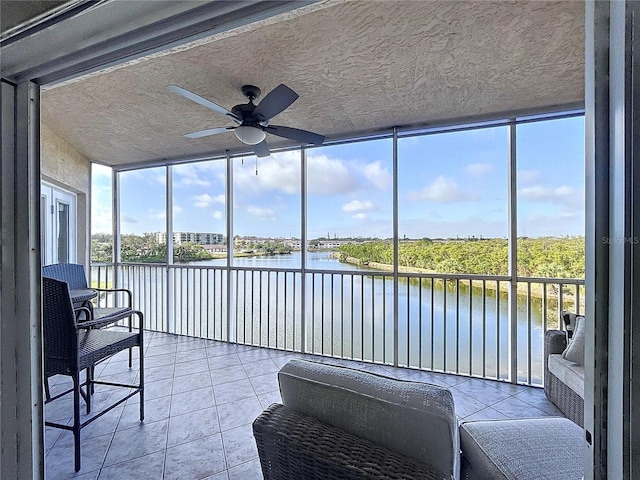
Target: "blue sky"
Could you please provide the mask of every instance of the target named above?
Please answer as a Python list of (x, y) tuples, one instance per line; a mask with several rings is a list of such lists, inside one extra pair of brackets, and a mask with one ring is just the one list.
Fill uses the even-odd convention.
[[(506, 237), (508, 228), (507, 175), (508, 131), (506, 126), (399, 139), (399, 235), (411, 238), (432, 237)], [(331, 236), (392, 237), (392, 141), (386, 139), (310, 149), (308, 153), (307, 213), (308, 237)], [(518, 125), (517, 137), (518, 235), (535, 236), (584, 235), (584, 118), (578, 117)], [(300, 156), (298, 152), (285, 152), (256, 160), (253, 156), (233, 160), (234, 192), (234, 234), (276, 237), (299, 237), (301, 228)], [(173, 167), (174, 203), (174, 231), (225, 232), (225, 161), (209, 161)], [(124, 234), (163, 231), (165, 227), (165, 172), (164, 167), (121, 173), (121, 229)], [(93, 172), (92, 233), (110, 231), (111, 170), (97, 165)]]

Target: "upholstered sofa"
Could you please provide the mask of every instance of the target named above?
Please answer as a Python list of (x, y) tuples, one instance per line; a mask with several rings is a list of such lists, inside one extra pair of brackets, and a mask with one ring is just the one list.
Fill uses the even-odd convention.
[(448, 389), (419, 382), (403, 381), (353, 369), (293, 359), (281, 369), (278, 376), (283, 404), (272, 404), (252, 423), (264, 480), (362, 480), (366, 479), (439, 480), (536, 480), (549, 479), (578, 480), (583, 477), (583, 456), (585, 443), (583, 429), (565, 417), (550, 417), (512, 420), (468, 421), (458, 426), (452, 395)]
[(584, 427), (584, 366), (563, 358), (562, 354), (567, 346), (567, 337), (566, 332), (557, 330), (550, 330), (545, 333), (544, 354), (544, 390), (547, 398), (559, 408), (567, 417), (580, 426)]
[(292, 360), (281, 369), (278, 375), (283, 404), (272, 404), (252, 423), (264, 480), (398, 479), (457, 480), (460, 472), (459, 433), (452, 395), (448, 389), (424, 383), (398, 380), (354, 369), (300, 360)]
[(463, 422), (460, 427), (460, 436), (462, 455), (461, 477), (466, 480), (515, 480), (548, 479), (581, 480), (584, 474), (584, 452), (586, 444), (583, 427), (584, 419), (584, 324), (577, 325), (574, 314), (570, 314), (572, 324), (567, 323), (568, 331), (575, 334), (569, 349), (566, 331), (553, 330), (546, 332), (544, 358), (545, 380), (544, 388), (546, 395), (568, 418), (552, 417)]

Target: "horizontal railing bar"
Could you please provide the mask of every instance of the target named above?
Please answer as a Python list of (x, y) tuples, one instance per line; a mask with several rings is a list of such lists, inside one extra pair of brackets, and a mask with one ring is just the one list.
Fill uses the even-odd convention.
[[(186, 269), (203, 269), (224, 270), (228, 268), (233, 271), (248, 271), (281, 272), (302, 273), (302, 268), (236, 266), (216, 265), (183, 265), (160, 263), (141, 263), (119, 263), (120, 268), (131, 266), (155, 268)], [(399, 272), (399, 276), (410, 278), (427, 278), (453, 280), (478, 280), (507, 281), (511, 280), (510, 276), (502, 275), (464, 274), (420, 272)], [(305, 269), (305, 274), (328, 274), (343, 275), (393, 277), (393, 272), (384, 270), (380, 271), (375, 270), (367, 271), (354, 271), (335, 269)], [(569, 278), (541, 277), (522, 277), (518, 276), (515, 281), (523, 283), (534, 283), (576, 285), (585, 285), (585, 279)], [(112, 267), (113, 263), (92, 263), (92, 267)]]
[(585, 280), (583, 279), (559, 278), (541, 277), (516, 277), (516, 281), (524, 283), (539, 283), (554, 284), (577, 285), (585, 285)]

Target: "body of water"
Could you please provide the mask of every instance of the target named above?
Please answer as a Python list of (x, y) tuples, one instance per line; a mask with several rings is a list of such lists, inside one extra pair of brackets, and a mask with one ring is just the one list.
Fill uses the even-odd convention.
[[(288, 255), (234, 258), (231, 273), (226, 272), (226, 259), (195, 262), (173, 266), (123, 266), (124, 283), (135, 292), (139, 307), (161, 322), (154, 328), (184, 334), (226, 339), (228, 332), (231, 339), (243, 343), (300, 351), (304, 332), (306, 352), (386, 363), (393, 362), (396, 350), (400, 365), (505, 379), (508, 373), (509, 334), (508, 295), (499, 292), (498, 280), (488, 280), (480, 286), (467, 280), (449, 281), (427, 278), (411, 278), (400, 273), (397, 288), (398, 322), (394, 321), (395, 297), (392, 272), (374, 271), (339, 262), (329, 251), (308, 253), (304, 280), (301, 271), (301, 252)], [(542, 378), (544, 316), (542, 299), (517, 298), (517, 358), (519, 380), (540, 383)], [(227, 309), (231, 309), (231, 322), (227, 325)]]

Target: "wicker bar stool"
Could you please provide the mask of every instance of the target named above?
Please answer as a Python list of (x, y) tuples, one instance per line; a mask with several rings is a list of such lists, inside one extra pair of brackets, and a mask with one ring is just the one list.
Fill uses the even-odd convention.
[[(73, 425), (69, 425), (46, 421), (44, 425), (72, 431), (74, 438), (75, 472), (81, 469), (81, 450), (80, 433), (81, 429), (136, 394), (140, 394), (140, 421), (144, 420), (144, 371), (143, 348), (143, 314), (135, 310), (130, 313), (139, 317), (139, 324), (136, 332), (117, 331), (90, 327), (95, 326), (91, 317), (80, 326), (76, 322), (76, 315), (66, 282), (44, 277), (42, 286), (43, 294), (44, 378), (59, 374), (70, 376), (73, 382), (72, 388), (47, 399), (45, 403), (51, 402), (69, 393), (73, 393)], [(135, 385), (100, 381), (96, 381), (91, 372), (96, 364), (120, 352), (135, 347), (139, 347), (139, 383)], [(133, 389), (124, 397), (82, 423), (80, 419), (80, 396), (84, 399), (88, 414), (91, 410), (91, 393), (94, 384)], [(80, 382), (81, 370), (87, 370), (86, 381)], [(88, 316), (92, 313), (85, 307), (80, 307)]]
[[(132, 320), (134, 313), (132, 306), (132, 293), (129, 289), (119, 288), (93, 288), (89, 287), (84, 266), (80, 264), (68, 263), (61, 263), (44, 266), (42, 270), (43, 277), (56, 279), (67, 283), (73, 306), (76, 312), (76, 322), (84, 324), (85, 320), (92, 319), (91, 328), (103, 328), (128, 318), (128, 329), (132, 332)], [(45, 380), (44, 386), (46, 399), (50, 400), (50, 391), (48, 381)], [(111, 306), (107, 306), (107, 294), (111, 294), (113, 298)], [(132, 368), (132, 352), (130, 348), (129, 355), (129, 367)], [(124, 297), (124, 302), (115, 301), (116, 295)], [(99, 297), (100, 293), (105, 297), (104, 302)], [(99, 305), (94, 307), (93, 301)], [(93, 371), (87, 372), (92, 375)], [(115, 303), (122, 303), (120, 306)]]

